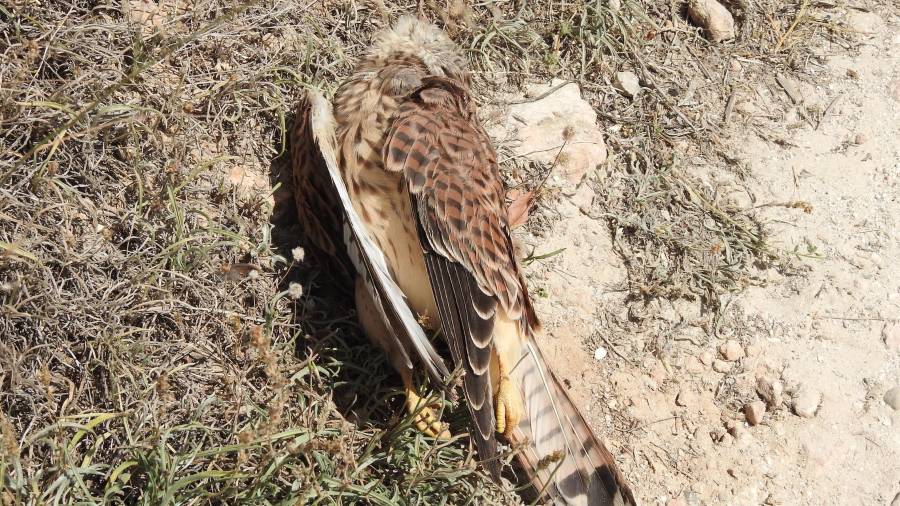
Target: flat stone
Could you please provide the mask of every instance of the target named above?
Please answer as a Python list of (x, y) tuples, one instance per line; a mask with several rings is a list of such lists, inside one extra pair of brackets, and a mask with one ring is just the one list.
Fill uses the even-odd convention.
[(762, 421), (766, 412), (766, 406), (764, 402), (760, 401), (755, 401), (744, 405), (744, 413), (747, 421), (750, 426), (754, 426), (759, 425)]
[(793, 408), (796, 415), (805, 418), (811, 418), (815, 416), (819, 408), (822, 398), (821, 393), (813, 389), (805, 387), (801, 387), (795, 395), (793, 399)]
[(622, 72), (617, 72), (613, 77), (612, 83), (614, 87), (623, 94), (629, 97), (635, 97), (639, 94), (641, 89), (637, 75), (631, 72), (624, 71)]
[[(887, 323), (882, 330), (882, 339), (884, 344), (890, 352), (900, 353), (900, 324), (896, 323)], [(900, 100), (900, 95), (898, 95), (898, 100)], [(899, 87), (897, 91), (900, 91)]]
[(770, 407), (776, 407), (781, 405), (783, 401), (784, 385), (780, 380), (775, 379), (765, 376), (761, 376), (757, 380), (756, 390), (758, 394), (765, 402)]
[(886, 392), (883, 399), (885, 403), (889, 405), (892, 409), (896, 411), (900, 411), (900, 386), (895, 386)]
[[(539, 99), (509, 106), (508, 114), (502, 127), (491, 131), (497, 138), (512, 138), (518, 141), (512, 145), (514, 154), (549, 166), (555, 162), (554, 172), (563, 176), (572, 183), (579, 184), (587, 173), (595, 169), (607, 159), (607, 151), (602, 132), (597, 125), (597, 115), (590, 103), (583, 99), (578, 84), (570, 83)], [(530, 97), (538, 97), (564, 82), (560, 80), (553, 80), (548, 84), (531, 86), (525, 94)]]
[(690, 0), (688, 4), (688, 15), (693, 22), (704, 29), (709, 40), (718, 43), (735, 37), (734, 19), (730, 12), (720, 3), (715, 0)]
[(732, 361), (736, 361), (745, 356), (744, 350), (739, 341), (735, 340), (728, 340), (727, 342), (720, 346), (719, 351), (721, 355), (725, 360)]
[(689, 407), (696, 404), (696, 396), (693, 392), (686, 388), (682, 388), (678, 393), (675, 400), (676, 405), (684, 407)]
[(878, 32), (882, 27), (884, 22), (879, 15), (872, 12), (864, 12), (853, 10), (849, 10), (846, 20), (851, 30), (864, 34), (872, 34)]
[(722, 373), (727, 373), (731, 371), (732, 367), (732, 363), (723, 360), (717, 359), (713, 361), (712, 367), (715, 372)]

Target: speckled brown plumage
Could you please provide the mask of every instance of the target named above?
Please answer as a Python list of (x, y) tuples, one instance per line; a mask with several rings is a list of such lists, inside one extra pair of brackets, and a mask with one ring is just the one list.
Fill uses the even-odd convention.
[[(464, 371), (463, 387), (473, 421), (472, 435), (484, 466), (495, 478), (499, 478), (497, 430), (517, 446), (524, 447), (517, 457), (529, 480), (557, 504), (634, 504), (633, 496), (615, 466), (614, 459), (591, 430), (543, 358), (537, 342), (539, 324), (511, 243), (502, 183), (494, 149), (479, 122), (469, 91), (469, 79), (460, 50), (436, 27), (411, 18), (402, 18), (392, 29), (382, 32), (335, 96), (334, 164), (340, 169), (354, 213), (358, 215), (410, 308), (424, 321), (441, 328), (456, 365)], [(372, 315), (387, 304), (367, 283), (358, 283), (357, 298), (361, 322), (368, 336), (385, 349), (403, 379), (408, 398), (419, 399), (412, 381), (412, 361), (434, 362), (434, 357), (421, 352), (429, 348), (396, 332), (389, 320)], [(430, 418), (420, 428), (436, 435), (436, 420)]]
[(291, 149), (293, 194), (298, 216), (298, 221), (304, 228), (304, 235), (309, 244), (317, 248), (327, 255), (334, 256), (340, 254), (343, 248), (336, 243), (340, 240), (341, 221), (338, 212), (338, 199), (327, 180), (327, 172), (314, 140), (309, 119), (312, 104), (304, 98), (297, 107), (290, 145)]

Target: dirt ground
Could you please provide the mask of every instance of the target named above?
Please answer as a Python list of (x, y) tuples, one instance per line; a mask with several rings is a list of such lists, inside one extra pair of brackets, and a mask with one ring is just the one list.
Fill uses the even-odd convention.
[[(717, 187), (744, 185), (757, 199), (747, 204), (762, 209), (775, 248), (797, 252), (800, 270), (786, 277), (774, 269), (757, 271), (754, 285), (726, 302), (714, 333), (695, 302), (655, 302), (650, 320), (629, 310), (622, 288), (627, 273), (613, 248), (608, 228), (584, 212), (584, 191), (560, 202), (558, 225), (542, 236), (523, 234), (523, 242), (545, 251), (567, 248), (557, 256), (531, 265), (527, 272), (533, 288), (547, 296), (538, 298), (538, 309), (544, 318), (554, 367), (564, 375), (589, 411), (597, 432), (605, 435), (643, 504), (868, 504), (900, 503), (900, 414), (882, 400), (888, 390), (900, 384), (900, 275), (894, 261), (900, 257), (900, 34), (897, 17), (854, 11), (848, 23), (864, 35), (862, 53), (853, 57), (837, 45), (814, 50), (824, 61), (812, 83), (794, 83), (801, 99), (796, 105), (780, 86), (759, 85), (754, 93), (738, 96), (726, 141), (753, 172), (744, 182), (689, 148), (679, 154), (705, 184)], [(783, 384), (784, 394), (767, 408), (760, 424), (752, 427), (745, 421), (744, 404), (759, 400), (757, 379)], [(722, 358), (719, 347), (736, 340), (735, 361)], [(820, 121), (806, 119), (810, 110), (827, 111)], [(808, 211), (783, 203), (808, 202)], [(592, 183), (604, 185), (603, 173)], [(665, 336), (664, 346), (653, 344)]]

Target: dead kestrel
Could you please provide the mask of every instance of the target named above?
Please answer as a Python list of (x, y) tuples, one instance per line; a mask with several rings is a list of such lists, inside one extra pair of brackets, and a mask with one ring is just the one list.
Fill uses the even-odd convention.
[(606, 448), (594, 434), (544, 360), (536, 340), (540, 328), (510, 237), (503, 187), (492, 142), (478, 122), (464, 57), (458, 47), (437, 27), (408, 16), (380, 34), (335, 96), (334, 111), (321, 95), (311, 93), (302, 104), (293, 138), (293, 157), (298, 209), (310, 238), (331, 254), (337, 249), (327, 231), (340, 223), (347, 250), (356, 270), (356, 300), (361, 324), (368, 337), (384, 349), (403, 380), (409, 411), (417, 414), (417, 426), (432, 437), (446, 434), (432, 407), (424, 406), (413, 380), (413, 367), (422, 364), (437, 381), (445, 381), (449, 371), (418, 323), (439, 326), (448, 343), (454, 364), (463, 371), (463, 388), (473, 423), (471, 433), (483, 465), (496, 480), (500, 474), (497, 432), (519, 450), (518, 459), (535, 488), (558, 504), (634, 504), (634, 498)]

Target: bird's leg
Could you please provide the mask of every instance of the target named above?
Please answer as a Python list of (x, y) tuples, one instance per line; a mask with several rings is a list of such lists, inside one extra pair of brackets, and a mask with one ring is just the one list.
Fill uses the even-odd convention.
[(521, 393), (509, 376), (521, 355), (521, 341), (518, 331), (518, 324), (505, 318), (498, 318), (495, 322), (494, 336), (496, 367), (496, 389), (494, 399), (496, 422), (496, 432), (504, 434), (508, 439), (525, 414), (524, 405)]
[(496, 428), (497, 432), (509, 437), (521, 419), (524, 413), (524, 409), (521, 396), (508, 376), (508, 371), (503, 363), (499, 362), (499, 368), (500, 378), (497, 392), (494, 399), (496, 419)]
[(450, 434), (437, 415), (440, 406), (426, 405), (427, 401), (420, 396), (414, 385), (411, 367), (405, 362), (404, 357), (409, 355), (409, 350), (405, 351), (399, 348), (401, 344), (391, 337), (379, 315), (374, 303), (361, 278), (356, 278), (355, 295), (359, 320), (367, 336), (386, 353), (390, 362), (402, 378), (406, 398), (405, 403), (407, 411), (415, 417), (415, 425), (417, 429), (429, 436), (440, 438), (449, 438)]
[(439, 405), (435, 403), (429, 404), (427, 400), (419, 395), (417, 390), (414, 385), (412, 377), (412, 371), (408, 369), (399, 370), (403, 381), (406, 400), (406, 409), (414, 418), (415, 425), (418, 430), (431, 437), (443, 439), (449, 439), (451, 435), (445, 424), (441, 422), (438, 414), (440, 409)]

